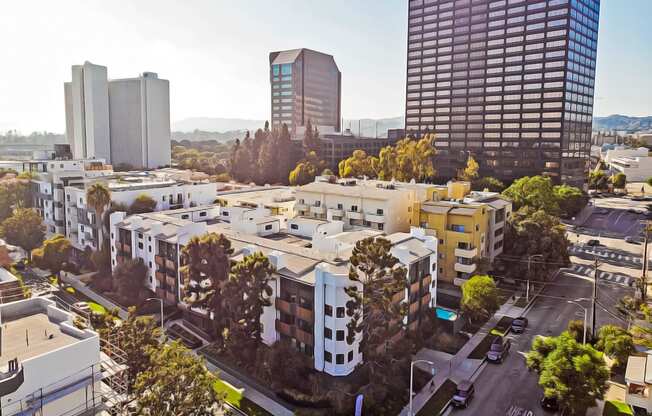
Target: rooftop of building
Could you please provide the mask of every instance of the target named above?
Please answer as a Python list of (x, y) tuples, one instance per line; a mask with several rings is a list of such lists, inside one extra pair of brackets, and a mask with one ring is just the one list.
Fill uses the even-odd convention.
[(15, 276), (10, 272), (4, 268), (0, 266), (0, 283), (2, 283), (18, 281), (17, 277)]
[[(307, 192), (327, 194), (385, 200), (404, 196), (407, 190), (405, 186), (397, 186), (390, 182), (369, 180), (347, 179), (332, 183), (318, 180), (314, 182), (298, 187), (296, 192)], [(413, 186), (419, 184), (409, 184)]]
[(71, 185), (79, 189), (83, 189), (93, 183), (100, 181), (105, 183), (112, 192), (116, 192), (162, 188), (178, 185), (185, 185), (206, 184), (210, 182), (206, 179), (193, 179), (190, 171), (164, 170), (144, 171), (114, 172), (109, 175), (105, 175), (100, 177), (89, 178), (83, 183)]
[(625, 377), (628, 382), (634, 382), (644, 384), (652, 384), (652, 363), (649, 358), (651, 357), (648, 353), (643, 356), (630, 356), (627, 363)]
[(1, 362), (4, 366), (9, 359), (18, 358), (19, 362), (57, 350), (92, 337), (98, 337), (95, 332), (88, 330), (80, 330), (73, 325), (72, 317), (69, 313), (57, 308), (55, 302), (46, 298), (32, 298), (0, 305), (0, 314), (2, 321), (2, 350), (0, 355), (4, 358)]
[(295, 200), (294, 189), (289, 187), (279, 186), (266, 186), (264, 187), (255, 187), (222, 192), (218, 192), (218, 199), (233, 205), (244, 205), (260, 207), (276, 207)]
[(307, 52), (321, 55), (329, 57), (334, 60), (333, 56), (325, 53), (306, 48), (300, 48), (294, 49), (272, 52), (270, 54), (270, 65), (289, 64), (294, 63), (303, 52)]

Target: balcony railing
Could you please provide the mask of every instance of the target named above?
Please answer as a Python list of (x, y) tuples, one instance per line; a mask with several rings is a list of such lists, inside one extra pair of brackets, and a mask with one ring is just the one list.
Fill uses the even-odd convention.
[(295, 203), (295, 210), (302, 211), (306, 211), (310, 208), (309, 207), (307, 204), (303, 203)]
[(344, 215), (344, 211), (341, 209), (333, 208), (329, 208), (329, 210), (328, 210), (332, 216), (343, 217)]
[(275, 329), (280, 333), (284, 335), (292, 337), (303, 343), (310, 345), (314, 345), (314, 339), (312, 334), (297, 327), (297, 326), (283, 322), (277, 319), (275, 322)]
[(465, 264), (457, 263), (457, 261), (454, 265), (454, 270), (459, 272), (466, 273), (474, 273), (477, 267), (476, 264)]
[(175, 277), (171, 277), (168, 275), (167, 277), (166, 275), (165, 281), (169, 288), (170, 287), (176, 287), (176, 284), (177, 282)]
[(296, 303), (290, 302), (286, 300), (280, 298), (276, 298), (275, 303), (276, 309), (286, 314), (292, 315), (297, 317), (305, 321), (312, 322), (314, 314), (312, 310), (303, 307)]
[(385, 221), (385, 216), (381, 214), (369, 213), (365, 213), (364, 215), (364, 219), (370, 222), (379, 223), (384, 223)]
[(156, 279), (159, 283), (164, 284), (165, 282), (165, 274), (159, 271), (156, 271), (155, 273), (155, 277)]
[(456, 257), (471, 258), (475, 258), (478, 254), (478, 250), (477, 248), (467, 249), (459, 248), (455, 248), (454, 252)]
[(354, 211), (347, 211), (346, 214), (347, 217), (351, 219), (357, 220), (361, 220), (364, 218), (364, 214), (362, 212)]
[(166, 258), (165, 263), (167, 269), (176, 270), (176, 262), (172, 261), (174, 260), (167, 259)]
[(17, 359), (13, 359), (8, 362), (8, 371), (6, 372), (0, 371), (0, 396), (6, 396), (16, 391), (21, 387), (24, 382), (24, 373), (23, 366), (19, 364)]
[(176, 303), (176, 294), (168, 291), (166, 291), (165, 300), (166, 300), (171, 303)]
[(163, 257), (159, 255), (155, 255), (155, 263), (159, 266), (164, 266), (164, 264), (165, 262)]
[(325, 213), (326, 210), (324, 206), (311, 206), (310, 208), (310, 212), (314, 214), (320, 215)]

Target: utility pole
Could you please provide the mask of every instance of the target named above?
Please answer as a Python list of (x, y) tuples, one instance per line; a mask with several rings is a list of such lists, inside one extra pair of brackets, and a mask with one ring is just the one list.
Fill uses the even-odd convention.
[(598, 269), (599, 265), (597, 257), (595, 257), (594, 264), (594, 273), (593, 290), (592, 303), (591, 307), (592, 311), (592, 338), (595, 339), (596, 331), (596, 311), (597, 293), (598, 295), (597, 289)]

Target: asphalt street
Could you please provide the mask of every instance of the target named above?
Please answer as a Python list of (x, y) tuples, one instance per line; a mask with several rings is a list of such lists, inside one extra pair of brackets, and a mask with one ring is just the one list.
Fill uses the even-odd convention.
[[(516, 414), (523, 416), (527, 415), (540, 416), (548, 414), (541, 409), (539, 402), (542, 396), (542, 391), (537, 382), (538, 378), (534, 372), (530, 372), (525, 365), (524, 354), (529, 351), (533, 340), (537, 335), (552, 336), (558, 335), (565, 330), (570, 320), (583, 320), (584, 312), (579, 306), (557, 299), (539, 297), (526, 315), (529, 321), (529, 326), (523, 334), (507, 336), (512, 340), (512, 347), (508, 358), (501, 364), (488, 364), (475, 383), (476, 395), (468, 408), (461, 410), (454, 410), (452, 414), (468, 415), (501, 416)], [(570, 300), (590, 297), (592, 292), (592, 283), (571, 273), (563, 272), (553, 282), (544, 289), (543, 295), (564, 297)], [(627, 286), (600, 280), (598, 298), (610, 310), (615, 313), (614, 305), (624, 294), (631, 294), (632, 290)], [(605, 324), (623, 324), (617, 319), (598, 306), (596, 314), (598, 328)], [(590, 301), (579, 301), (588, 308), (589, 330), (590, 331)], [(522, 411), (512, 413), (516, 409)]]

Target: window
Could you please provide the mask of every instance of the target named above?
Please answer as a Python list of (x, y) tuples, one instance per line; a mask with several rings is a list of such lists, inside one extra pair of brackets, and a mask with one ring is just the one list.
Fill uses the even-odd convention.
[(457, 232), (464, 232), (464, 225), (452, 224), (451, 226), (451, 230)]
[(143, 243), (141, 242), (138, 243), (138, 248), (141, 249), (143, 249)]
[(348, 362), (351, 362), (353, 359), (353, 351), (349, 351), (348, 356)]
[(336, 364), (344, 364), (344, 354), (337, 354), (336, 357)]
[(291, 223), (290, 228), (294, 230), (298, 230), (298, 228), (299, 228), (297, 224), (292, 224)]
[(351, 208), (351, 212), (357, 212), (358, 208), (357, 205), (352, 205)]
[(376, 211), (377, 215), (383, 215), (383, 209), (377, 209)]
[(326, 316), (332, 316), (333, 314), (333, 310), (331, 305), (327, 305), (327, 303), (324, 307), (324, 312)]
[(336, 333), (336, 340), (339, 341), (344, 341), (345, 336), (344, 334), (344, 330), (337, 330)]
[(324, 337), (327, 339), (332, 339), (332, 330), (329, 328), (325, 327), (324, 330)]
[(332, 354), (330, 352), (326, 351), (324, 351), (324, 358), (326, 362), (331, 363), (332, 361)]
[(337, 209), (340, 210), (344, 209), (343, 208), (343, 204), (339, 203), (337, 205)]
[(345, 316), (345, 308), (343, 307), (338, 307), (337, 306), (336, 311), (337, 318), (344, 318)]
[(268, 224), (266, 225), (265, 226), (265, 230), (272, 230), (272, 224)]
[(199, 216), (201, 217), (205, 217), (207, 214), (207, 212), (203, 211), (204, 212), (200, 212)]

